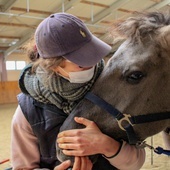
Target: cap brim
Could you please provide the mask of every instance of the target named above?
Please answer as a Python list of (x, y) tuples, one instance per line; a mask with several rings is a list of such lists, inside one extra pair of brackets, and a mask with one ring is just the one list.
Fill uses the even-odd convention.
[(102, 41), (98, 38), (92, 35), (92, 36), (91, 40), (79, 49), (68, 54), (64, 55), (65, 58), (78, 65), (84, 67), (90, 67), (95, 65), (111, 51), (111, 46)]

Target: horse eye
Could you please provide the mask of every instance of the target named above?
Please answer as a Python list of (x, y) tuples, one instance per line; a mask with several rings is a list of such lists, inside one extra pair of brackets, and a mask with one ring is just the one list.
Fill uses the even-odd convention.
[(137, 71), (133, 72), (126, 77), (126, 81), (131, 84), (138, 84), (142, 79), (145, 75), (141, 72), (140, 71)]

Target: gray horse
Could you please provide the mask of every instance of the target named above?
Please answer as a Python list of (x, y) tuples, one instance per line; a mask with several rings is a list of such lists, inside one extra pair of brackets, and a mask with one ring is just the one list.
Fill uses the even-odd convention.
[[(95, 122), (101, 130), (104, 133), (116, 139), (122, 139), (134, 144), (139, 141), (143, 141), (148, 137), (152, 136), (170, 127), (170, 15), (157, 12), (151, 13), (141, 13), (134, 17), (129, 18), (126, 20), (115, 24), (112, 28), (112, 37), (120, 35), (126, 39), (107, 63), (104, 70), (91, 91), (78, 105), (68, 117), (62, 126), (60, 131), (76, 128), (82, 128), (82, 125), (77, 124), (74, 120), (75, 115), (87, 118)], [(57, 155), (60, 160), (64, 160), (68, 158), (63, 154), (59, 148), (57, 148)], [(128, 135), (126, 130), (130, 127), (132, 134)], [(131, 139), (129, 141), (129, 135)]]

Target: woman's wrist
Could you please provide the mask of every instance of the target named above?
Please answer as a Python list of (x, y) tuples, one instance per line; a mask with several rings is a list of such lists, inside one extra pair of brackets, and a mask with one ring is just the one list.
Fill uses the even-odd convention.
[(110, 156), (106, 156), (105, 154), (102, 154), (103, 157), (107, 159), (109, 159), (113, 158), (118, 155), (122, 147), (123, 143), (122, 141), (121, 141), (119, 146), (117, 150), (117, 152)]
[(120, 152), (122, 145), (123, 142), (119, 142), (112, 138), (108, 136), (105, 138), (105, 142), (104, 145), (105, 147), (103, 149), (102, 156), (108, 159), (111, 158), (115, 157)]

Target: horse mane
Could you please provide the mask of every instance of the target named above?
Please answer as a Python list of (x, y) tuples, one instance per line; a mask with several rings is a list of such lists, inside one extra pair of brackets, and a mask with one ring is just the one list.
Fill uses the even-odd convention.
[(138, 40), (141, 41), (149, 37), (153, 37), (153, 35), (157, 34), (157, 30), (162, 27), (170, 24), (170, 12), (166, 13), (154, 12), (135, 12), (135, 16), (129, 18), (125, 20), (119, 20), (114, 23), (109, 30), (110, 33), (113, 39), (118, 37), (125, 38), (130, 38), (134, 40)]

